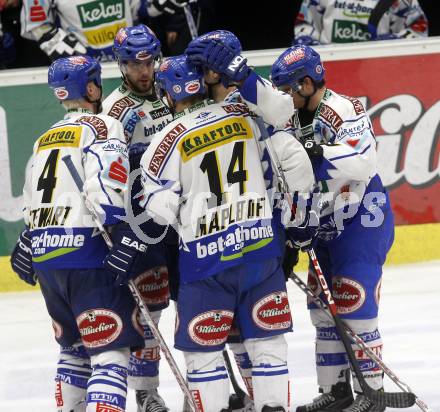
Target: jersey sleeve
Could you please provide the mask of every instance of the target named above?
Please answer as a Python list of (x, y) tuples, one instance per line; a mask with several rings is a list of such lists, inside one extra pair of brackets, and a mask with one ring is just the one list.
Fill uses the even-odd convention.
[(338, 131), (334, 144), (330, 145), (323, 145), (323, 157), (315, 171), (318, 180), (327, 180), (330, 178), (342, 178), (361, 181), (368, 181), (373, 177), (376, 172), (376, 143), (371, 123), (367, 114), (348, 119), (344, 121)]
[(295, 31), (295, 39), (302, 37), (308, 37), (315, 42), (319, 43), (321, 32), (323, 28), (323, 17), (325, 10), (325, 6), (318, 0), (303, 0), (295, 24), (294, 33)]
[(399, 0), (397, 5), (391, 6), (391, 13), (390, 26), (391, 32), (399, 38), (413, 38), (426, 37), (428, 34), (428, 23), (425, 15), (417, 0), (409, 2), (403, 0)]
[(311, 163), (307, 154), (301, 143), (297, 141), (295, 137), (284, 131), (276, 131), (270, 138), (272, 146), (279, 160), (290, 191), (295, 192), (307, 193), (311, 191), (315, 181)]
[(268, 124), (277, 128), (283, 128), (289, 121), (293, 115), (295, 110), (293, 100), (291, 96), (276, 89), (271, 83), (254, 72), (252, 72), (249, 76), (239, 88), (240, 93), (245, 102), (248, 106), (250, 110), (263, 119)]
[[(128, 191), (128, 180), (129, 166), (127, 145), (126, 145), (122, 126), (119, 122), (114, 120), (105, 122), (101, 117), (92, 116), (81, 121), (90, 127), (91, 123), (95, 128), (99, 127), (99, 131), (92, 129), (92, 137), (90, 143), (82, 149), (84, 153), (83, 158), (85, 176), (84, 187), (84, 191), (92, 207), (100, 216), (103, 223), (107, 225), (111, 225), (119, 222), (121, 217), (125, 214), (125, 203)], [(107, 128), (106, 130), (102, 127), (104, 124)]]
[(167, 135), (161, 133), (156, 136), (144, 154), (141, 159), (141, 164), (143, 192), (143, 198), (141, 204), (154, 221), (161, 225), (176, 225), (179, 212), (180, 199), (182, 191), (180, 179), (180, 161), (179, 154), (174, 150), (165, 151)]
[(20, 18), (21, 22), (21, 35), (25, 38), (32, 40), (38, 40), (45, 32), (50, 30), (50, 27), (54, 25), (54, 19), (53, 14), (51, 11), (53, 1), (49, 0), (44, 0), (37, 2), (33, 0), (23, 0)]

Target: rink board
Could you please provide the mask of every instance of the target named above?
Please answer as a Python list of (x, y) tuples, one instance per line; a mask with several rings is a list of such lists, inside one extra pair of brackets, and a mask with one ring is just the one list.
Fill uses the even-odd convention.
[[(390, 265), (440, 260), (440, 224), (425, 224), (421, 225), (408, 225), (396, 227), (395, 241), (391, 250), (388, 255), (386, 264)], [(12, 272), (9, 262), (9, 257), (0, 257), (0, 292), (26, 291), (35, 290), (35, 288), (23, 282)], [(305, 271), (307, 267), (307, 254), (301, 253), (299, 264), (294, 268), (299, 271)]]
[[(378, 143), (378, 162), (379, 172), (390, 193), (397, 225), (417, 225), (398, 228), (396, 245), (391, 254), (389, 262), (400, 263), (440, 258), (440, 254), (435, 247), (439, 244), (438, 225), (427, 225), (440, 221), (440, 169), (439, 165), (440, 125), (440, 96), (436, 87), (440, 62), (440, 39), (433, 38), (420, 41), (398, 41), (318, 47), (327, 71), (327, 83), (329, 87), (360, 99), (364, 104), (372, 119)], [(22, 189), (27, 161), (31, 153), (33, 141), (52, 124), (62, 118), (64, 112), (47, 87), (47, 68), (0, 71), (0, 176), (0, 287), (0, 291), (21, 289), (7, 268), (7, 257), (1, 257), (9, 254), (23, 225), (21, 214)], [(245, 52), (250, 63), (264, 76), (268, 76), (270, 66), (283, 49)], [(104, 94), (108, 95), (120, 82), (120, 74), (116, 63), (103, 64)]]

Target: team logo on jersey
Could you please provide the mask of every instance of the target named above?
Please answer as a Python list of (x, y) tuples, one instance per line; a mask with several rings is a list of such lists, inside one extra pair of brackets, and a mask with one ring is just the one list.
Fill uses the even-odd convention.
[(56, 339), (60, 339), (63, 334), (63, 329), (61, 325), (53, 319), (52, 320), (52, 326), (54, 331), (54, 335)]
[(117, 161), (113, 161), (110, 166), (108, 175), (110, 179), (117, 181), (124, 184), (127, 182), (128, 177), (128, 173), (127, 168), (123, 165), (123, 160), (119, 157)]
[(67, 90), (64, 87), (54, 88), (54, 94), (58, 99), (63, 100), (67, 99), (67, 98), (69, 94)]
[(339, 314), (346, 314), (353, 313), (361, 307), (365, 301), (366, 295), (364, 287), (358, 282), (349, 278), (338, 276), (333, 279), (332, 284), (333, 290), (332, 294)]
[(153, 305), (166, 304), (169, 300), (170, 295), (169, 290), (168, 270), (166, 266), (161, 266), (147, 271), (135, 278), (135, 283), (143, 298), (144, 302), (148, 305)]
[(195, 94), (198, 92), (199, 92), (201, 86), (199, 80), (191, 80), (193, 81), (186, 82), (184, 88), (186, 93), (191, 94)]
[(94, 309), (92, 310), (84, 311), (76, 319), (83, 343), (88, 348), (97, 348), (107, 345), (117, 339), (121, 333), (123, 325), (121, 318), (113, 311), (105, 309)]
[(305, 57), (305, 53), (303, 49), (302, 48), (298, 48), (288, 53), (284, 58), (284, 62), (289, 65), (303, 59)]
[(190, 338), (196, 343), (203, 346), (214, 346), (222, 344), (226, 342), (233, 320), (234, 313), (232, 311), (224, 310), (211, 310), (198, 315), (189, 322), (188, 331)]
[(286, 291), (279, 291), (270, 294), (262, 298), (254, 304), (252, 311), (252, 318), (256, 325), (262, 329), (267, 330), (280, 330), (288, 328), (291, 326), (291, 317), (289, 303)]

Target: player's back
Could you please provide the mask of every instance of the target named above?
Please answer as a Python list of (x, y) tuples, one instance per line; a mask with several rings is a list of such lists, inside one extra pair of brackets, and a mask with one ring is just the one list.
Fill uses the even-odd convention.
[[(89, 112), (74, 112), (42, 134), (35, 142), (31, 169), (26, 179), (24, 194), (25, 218), (32, 234), (33, 259), (36, 266), (53, 267), (99, 267), (107, 251), (105, 245), (100, 236), (94, 236), (97, 227), (91, 218), (88, 207), (92, 207), (102, 218), (103, 223), (108, 224), (116, 223), (116, 215), (122, 215), (126, 190), (128, 163), (125, 141), (121, 124), (112, 118), (101, 115), (93, 115)], [(69, 169), (68, 164), (74, 166), (84, 184), (84, 191), (88, 197), (89, 203), (87, 207)]]
[(170, 200), (165, 193), (179, 193), (180, 203), (171, 209), (178, 210), (179, 232), (184, 245), (180, 255), (181, 269), (185, 272), (192, 268), (191, 273), (183, 273), (184, 278), (210, 275), (233, 265), (241, 263), (257, 251), (258, 258), (278, 256), (279, 252), (272, 225), (271, 203), (267, 193), (256, 138), (259, 132), (244, 104), (210, 104), (203, 102), (186, 110), (183, 116), (176, 118), (153, 140), (142, 161), (144, 170), (153, 182), (178, 182), (178, 187), (171, 187), (163, 193), (148, 200), (146, 207), (156, 216), (164, 215), (164, 205)]

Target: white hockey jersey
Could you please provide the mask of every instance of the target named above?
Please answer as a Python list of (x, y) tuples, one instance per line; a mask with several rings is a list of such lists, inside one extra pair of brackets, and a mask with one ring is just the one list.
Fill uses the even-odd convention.
[[(103, 259), (108, 252), (108, 248), (97, 230), (89, 211), (91, 207), (98, 215), (104, 225), (116, 224), (124, 214), (129, 166), (125, 139), (120, 122), (108, 116), (96, 115), (84, 110), (68, 111), (63, 120), (55, 124), (35, 141), (31, 167), (27, 175), (24, 190), (24, 219), (31, 232), (33, 260), (34, 268), (94, 268), (102, 266)], [(66, 156), (71, 160), (84, 184), (84, 192), (87, 198), (87, 206), (67, 166)]]
[[(309, 36), (319, 44), (346, 43), (371, 40), (371, 36), (367, 24), (372, 11), (380, 0), (303, 0), (295, 25), (295, 39), (305, 36)], [(427, 36), (428, 32), (427, 20), (417, 0), (396, 0), (380, 20), (377, 29), (377, 36), (393, 34), (397, 38), (414, 38)]]
[(38, 40), (44, 32), (48, 31), (50, 26), (56, 26), (58, 22), (66, 32), (74, 34), (84, 46), (92, 50), (91, 55), (98, 55), (102, 52), (106, 55), (112, 55), (111, 50), (116, 33), (121, 27), (132, 26), (136, 18), (142, 0), (24, 0), (21, 13), (21, 35), (32, 40)]
[[(272, 201), (267, 194), (257, 140), (261, 134), (245, 104), (233, 103), (209, 104), (205, 101), (187, 109), (155, 137), (141, 160), (145, 208), (157, 223), (172, 225), (177, 229), (181, 239), (181, 246), (179, 254), (181, 281), (192, 281), (210, 276), (229, 267), (244, 263), (251, 260), (280, 256), (281, 252), (278, 237), (278, 223), (272, 220)], [(304, 151), (295, 150), (295, 139), (285, 132), (284, 139), (278, 139), (277, 153), (282, 160), (285, 174), (292, 187), (305, 180), (312, 186), (314, 179), (310, 163)]]
[(106, 114), (118, 120), (122, 123), (125, 135), (130, 145), (141, 143), (141, 144), (148, 145), (155, 134), (163, 129), (172, 119), (172, 115), (168, 108), (158, 99), (154, 97), (140, 96), (129, 90), (123, 83), (119, 88), (115, 89), (103, 102), (102, 113)]
[(337, 94), (330, 89), (326, 89), (324, 96), (315, 112), (315, 116), (311, 125), (302, 127), (302, 136), (313, 136), (316, 143), (323, 144), (323, 157), (312, 160), (316, 179), (319, 183), (321, 194), (321, 217), (320, 238), (329, 240), (338, 236), (343, 228), (343, 220), (353, 216), (360, 210), (359, 205), (365, 202), (367, 193), (378, 193), (377, 199), (371, 198), (372, 204), (364, 204), (367, 208), (374, 207), (373, 203), (386, 201), (385, 190), (377, 173), (376, 142), (371, 122), (362, 104), (358, 99)]

